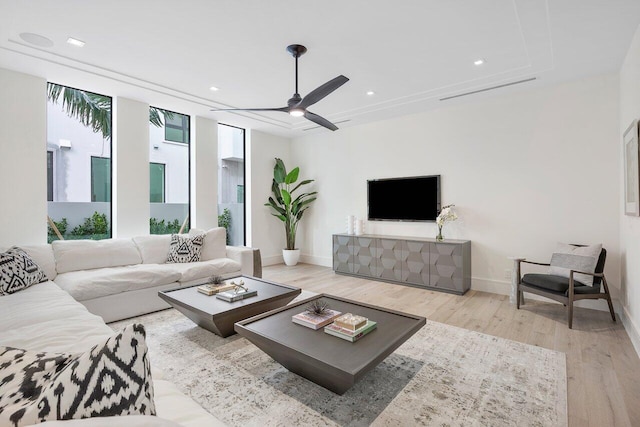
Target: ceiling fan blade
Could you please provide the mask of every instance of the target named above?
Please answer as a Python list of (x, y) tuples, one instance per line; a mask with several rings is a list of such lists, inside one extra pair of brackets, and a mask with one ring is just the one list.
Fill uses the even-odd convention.
[(213, 109), (209, 110), (214, 112), (221, 111), (274, 111), (289, 112), (289, 107), (282, 107), (280, 108), (244, 108), (222, 109)]
[(350, 80), (346, 76), (341, 75), (333, 79), (320, 86), (312, 91), (304, 97), (297, 107), (303, 109), (305, 109), (321, 100), (344, 84)]
[(333, 131), (337, 130), (339, 128), (326, 119), (318, 115), (308, 111), (305, 111), (304, 117), (313, 122), (317, 124)]

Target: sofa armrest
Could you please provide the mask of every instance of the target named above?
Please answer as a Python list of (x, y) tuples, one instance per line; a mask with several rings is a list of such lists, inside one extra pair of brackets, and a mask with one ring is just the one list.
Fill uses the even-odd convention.
[(227, 257), (240, 263), (242, 275), (262, 278), (262, 267), (260, 249), (237, 246), (226, 246), (227, 253)]

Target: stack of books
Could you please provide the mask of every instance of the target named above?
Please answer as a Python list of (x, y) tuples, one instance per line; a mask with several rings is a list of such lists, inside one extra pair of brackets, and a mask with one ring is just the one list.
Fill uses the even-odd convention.
[(372, 331), (377, 328), (377, 322), (369, 320), (365, 317), (348, 313), (336, 318), (334, 322), (325, 326), (324, 331), (326, 333), (351, 342), (355, 342)]
[(247, 298), (252, 297), (257, 295), (257, 290), (242, 290), (238, 292), (232, 291), (228, 291), (220, 292), (216, 294), (216, 298), (229, 302), (239, 301)]
[(292, 316), (292, 321), (297, 324), (308, 327), (312, 329), (316, 330), (331, 323), (334, 319), (341, 315), (341, 312), (329, 309), (325, 309), (324, 313), (320, 314), (316, 314), (308, 311), (303, 312)]
[(235, 286), (230, 284), (223, 283), (221, 284), (207, 284), (201, 285), (197, 287), (198, 292), (202, 293), (209, 296), (217, 294), (226, 291), (233, 290)]

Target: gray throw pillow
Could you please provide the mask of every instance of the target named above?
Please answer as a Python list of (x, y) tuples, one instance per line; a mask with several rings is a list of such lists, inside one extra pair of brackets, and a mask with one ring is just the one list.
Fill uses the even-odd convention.
[(2, 370), (0, 385), (0, 425), (24, 426), (51, 420), (60, 420), (129, 415), (155, 415), (154, 395), (144, 327), (140, 324), (133, 324), (84, 353), (76, 354), (47, 353), (0, 346), (0, 366)]
[(29, 255), (25, 251), (15, 246), (0, 254), (0, 296), (11, 294), (27, 288), (35, 284), (43, 282), (48, 280), (46, 275)]
[[(550, 274), (569, 278), (570, 270), (582, 271), (589, 273), (594, 273), (602, 248), (601, 244), (580, 247), (562, 243), (559, 243), (551, 259)], [(588, 286), (593, 286), (593, 276), (575, 273), (574, 280)]]
[(200, 255), (204, 240), (204, 235), (187, 236), (187, 235), (172, 234), (171, 238), (169, 251), (167, 259), (167, 263), (181, 263), (196, 262), (200, 261)]

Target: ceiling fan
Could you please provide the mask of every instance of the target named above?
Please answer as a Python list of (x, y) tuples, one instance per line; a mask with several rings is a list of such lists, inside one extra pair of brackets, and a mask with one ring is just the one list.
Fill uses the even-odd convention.
[(298, 58), (307, 52), (307, 47), (300, 45), (294, 44), (288, 46), (287, 50), (295, 59), (295, 93), (287, 102), (287, 106), (278, 108), (244, 108), (222, 109), (213, 109), (210, 111), (278, 111), (288, 113), (292, 116), (297, 117), (303, 116), (307, 119), (317, 124), (333, 131), (339, 129), (333, 123), (322, 117), (307, 110), (307, 108), (318, 102), (350, 80), (346, 76), (341, 75), (323, 84), (312, 91), (302, 98), (298, 92)]

